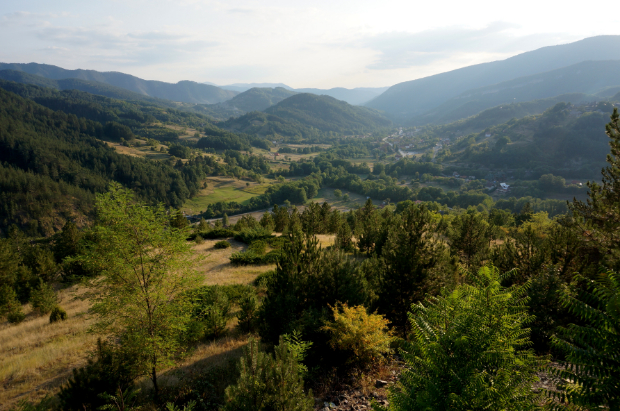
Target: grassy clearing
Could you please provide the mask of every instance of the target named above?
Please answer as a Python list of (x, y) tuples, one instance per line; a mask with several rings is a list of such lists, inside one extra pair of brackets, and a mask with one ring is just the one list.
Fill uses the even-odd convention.
[[(335, 189), (329, 188), (321, 188), (319, 191), (317, 196), (310, 201), (321, 203), (326, 202), (336, 209), (343, 211), (355, 209), (364, 205), (367, 200), (365, 196), (341, 190), (343, 195), (348, 192), (349, 196), (349, 200), (345, 202), (342, 198), (337, 198), (334, 193)], [(382, 201), (373, 200), (373, 204), (380, 205)]]
[[(165, 160), (170, 158), (169, 154), (160, 152), (160, 148), (165, 146), (159, 144), (156, 146), (154, 151), (152, 151), (150, 146), (132, 147), (128, 147), (124, 146), (119, 143), (112, 142), (106, 141), (107, 145), (114, 148), (117, 153), (126, 155), (134, 157), (146, 158), (154, 160)], [(135, 140), (141, 144), (145, 144), (145, 142), (141, 140)]]
[(206, 179), (208, 187), (200, 191), (197, 196), (187, 201), (181, 210), (191, 214), (206, 210), (207, 205), (222, 201), (235, 201), (239, 203), (243, 203), (251, 198), (262, 194), (266, 191), (270, 184), (266, 183), (261, 184), (250, 182), (248, 186), (246, 181), (235, 180), (234, 178), (226, 177), (211, 177)]

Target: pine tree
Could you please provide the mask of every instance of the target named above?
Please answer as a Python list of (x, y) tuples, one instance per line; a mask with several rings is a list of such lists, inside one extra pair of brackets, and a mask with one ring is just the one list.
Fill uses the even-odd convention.
[(620, 268), (620, 225), (620, 115), (615, 107), (610, 122), (606, 126), (606, 133), (610, 140), (611, 151), (607, 156), (608, 166), (602, 170), (602, 185), (595, 182), (588, 182), (589, 198), (585, 203), (575, 200), (569, 205), (570, 209), (583, 223), (581, 228), (582, 233), (586, 240), (602, 250), (607, 265), (616, 269)]
[(437, 231), (438, 222), (434, 220), (430, 212), (426, 207), (412, 205), (401, 214), (401, 219), (396, 221), (392, 227), (382, 255), (385, 263), (385, 270), (380, 280), (379, 299), (379, 310), (405, 335), (409, 325), (407, 312), (412, 303), (420, 301), (431, 288), (431, 275), (444, 257), (444, 246), (434, 235)]
[(448, 231), (448, 237), (450, 240), (450, 249), (452, 254), (458, 255), (468, 270), (473, 269), (477, 269), (488, 254), (492, 237), (492, 231), (490, 226), (481, 213), (469, 212), (458, 216), (452, 221), (452, 225)]

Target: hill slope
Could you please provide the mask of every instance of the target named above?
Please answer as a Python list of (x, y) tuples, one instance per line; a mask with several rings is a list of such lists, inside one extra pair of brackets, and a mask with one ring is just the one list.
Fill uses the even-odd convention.
[(194, 107), (194, 110), (211, 116), (217, 119), (225, 120), (231, 117), (238, 116), (254, 111), (262, 111), (275, 104), (297, 93), (281, 87), (275, 88), (252, 88), (239, 94), (230, 100), (221, 103), (210, 105), (201, 105)]
[(518, 55), (505, 60), (475, 65), (411, 81), (400, 83), (391, 87), (381, 95), (365, 105), (383, 111), (390, 116), (401, 120), (410, 118), (423, 113), (468, 90), (491, 85), (517, 78), (545, 72), (590, 60), (608, 60), (620, 55), (620, 36), (599, 36), (564, 45), (546, 47)]
[(319, 96), (305, 93), (292, 96), (266, 109), (264, 113), (251, 113), (236, 119), (232, 119), (220, 125), (224, 127), (248, 133), (255, 133), (265, 135), (276, 133), (286, 135), (306, 134), (312, 130), (327, 133), (332, 132), (346, 134), (358, 134), (371, 132), (380, 128), (391, 126), (391, 121), (375, 111), (364, 107), (353, 106), (347, 103), (328, 96)]
[[(422, 115), (411, 120), (418, 124), (432, 123), (436, 124), (454, 121), (476, 114), (488, 108), (503, 104), (547, 98), (570, 93), (581, 93), (593, 95), (603, 89), (611, 95), (614, 87), (620, 84), (620, 61), (588, 61), (551, 71), (515, 79), (504, 82), (467, 91), (453, 98)], [(591, 96), (593, 100), (600, 100), (600, 97)]]
[(13, 63), (0, 63), (0, 70), (12, 70), (21, 71), (54, 80), (72, 78), (103, 83), (122, 88), (140, 94), (158, 98), (190, 103), (213, 104), (227, 100), (239, 93), (234, 91), (221, 89), (215, 86), (189, 81), (181, 81), (175, 84), (149, 80), (144, 80), (134, 76), (118, 72), (100, 72), (92, 70), (68, 70), (51, 65), (32, 63), (25, 64)]
[(175, 108), (179, 105), (172, 101), (160, 99), (133, 92), (119, 87), (113, 86), (103, 83), (73, 78), (54, 80), (20, 71), (12, 70), (0, 70), (0, 80), (12, 81), (18, 83), (36, 85), (36, 86), (53, 88), (57, 90), (78, 90), (93, 94), (117, 99), (139, 101), (166, 107), (171, 107)]

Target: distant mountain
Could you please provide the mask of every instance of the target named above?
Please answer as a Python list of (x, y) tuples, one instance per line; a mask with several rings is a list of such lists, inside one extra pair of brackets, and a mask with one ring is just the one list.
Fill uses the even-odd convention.
[[(282, 83), (234, 83), (234, 84), (222, 86), (218, 86), (221, 88), (227, 90), (235, 91), (240, 93), (244, 92), (253, 88), (282, 88), (290, 90), (294, 90), (292, 88)], [(210, 83), (206, 82), (204, 84), (214, 84)]]
[(256, 111), (262, 111), (297, 93), (278, 86), (277, 88), (253, 88), (248, 90), (221, 104), (233, 106), (240, 110), (247, 112)]
[(383, 111), (391, 117), (402, 121), (421, 115), (466, 91), (503, 82), (517, 78), (545, 72), (576, 64), (585, 61), (607, 60), (620, 55), (620, 36), (601, 36), (589, 38), (569, 44), (546, 47), (522, 54), (503, 60), (475, 65), (411, 81), (400, 83), (391, 87), (382, 94), (366, 104), (365, 106)]
[(158, 81), (144, 80), (134, 76), (118, 72), (100, 72), (92, 70), (68, 70), (51, 65), (32, 63), (25, 64), (11, 63), (0, 63), (0, 70), (12, 70), (21, 71), (54, 80), (58, 80), (72, 78), (103, 83), (122, 88), (140, 94), (153, 97), (188, 103), (214, 104), (230, 99), (239, 93), (230, 90), (226, 90), (210, 85), (189, 81), (181, 81), (175, 84)]
[(297, 93), (280, 87), (275, 88), (252, 88), (239, 94), (232, 99), (221, 103), (210, 105), (198, 105), (194, 107), (194, 110), (210, 116), (216, 119), (225, 120), (233, 117), (237, 117), (253, 111), (261, 111)]
[[(503, 104), (509, 104), (515, 102), (522, 102), (551, 97), (569, 93), (582, 93), (591, 95), (592, 100), (599, 100), (604, 97), (594, 95), (602, 90), (609, 95), (613, 95), (620, 84), (620, 60), (616, 61), (588, 61), (543, 73), (522, 77), (504, 82), (467, 91), (447, 101), (422, 115), (413, 117), (410, 122), (417, 124), (438, 124), (451, 122), (474, 115), (488, 108)], [(574, 103), (578, 101), (568, 101)]]
[[(389, 87), (366, 88), (362, 87), (358, 88), (348, 89), (340, 87), (328, 89), (306, 88), (294, 89), (282, 83), (238, 83), (219, 87), (228, 90), (232, 90), (240, 92), (244, 92), (253, 88), (281, 88), (300, 93), (307, 93), (319, 95), (327, 95), (354, 105), (360, 105), (369, 101), (386, 91)], [(208, 85), (213, 83), (204, 83)]]
[(54, 80), (20, 71), (10, 70), (0, 70), (0, 80), (12, 81), (23, 84), (28, 84), (52, 88), (59, 90), (77, 90), (112, 98), (124, 100), (141, 101), (165, 107), (179, 108), (179, 104), (172, 101), (155, 98), (103, 83), (74, 78)]
[(261, 113), (254, 112), (219, 124), (219, 126), (233, 130), (253, 134), (270, 135), (275, 133), (292, 136), (301, 134), (305, 136), (321, 132), (325, 133), (332, 132), (344, 134), (360, 134), (374, 131), (380, 128), (391, 126), (391, 121), (376, 111), (365, 107), (353, 106), (347, 103), (328, 96), (319, 96), (307, 93), (292, 95)]
[(388, 89), (388, 87), (380, 87), (378, 88), (356, 88), (352, 89), (340, 88), (334, 88), (326, 90), (311, 88), (296, 89), (294, 90), (300, 93), (307, 93), (330, 96), (339, 100), (345, 101), (350, 104), (356, 105), (360, 105), (365, 103), (380, 95)]

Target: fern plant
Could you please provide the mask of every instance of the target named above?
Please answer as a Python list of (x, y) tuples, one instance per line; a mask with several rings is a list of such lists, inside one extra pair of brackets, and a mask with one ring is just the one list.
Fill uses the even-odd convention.
[(470, 274), (471, 285), (458, 286), (451, 294), (428, 299), (426, 305), (420, 303), (413, 306), (410, 315), (413, 331), (411, 336), (412, 340), (404, 350), (404, 356), (408, 366), (401, 376), (400, 384), (391, 391), (390, 410), (524, 410), (535, 409), (537, 398), (530, 388), (537, 379), (535, 372), (542, 365), (529, 348), (529, 330), (524, 326), (532, 320), (527, 313), (527, 284), (522, 286), (502, 287), (501, 283), (510, 273), (501, 275), (495, 267), (484, 267), (474, 274)]
[(584, 325), (571, 324), (567, 327), (559, 327), (557, 334), (551, 338), (554, 345), (567, 353), (562, 368), (554, 368), (553, 373), (568, 383), (561, 392), (551, 392), (550, 396), (554, 399), (588, 409), (607, 408), (611, 411), (620, 411), (620, 274), (613, 272), (603, 273), (598, 281), (586, 280), (578, 275), (577, 279), (587, 281), (587, 288), (575, 295), (565, 290), (561, 295), (562, 304), (572, 313), (582, 320)]

